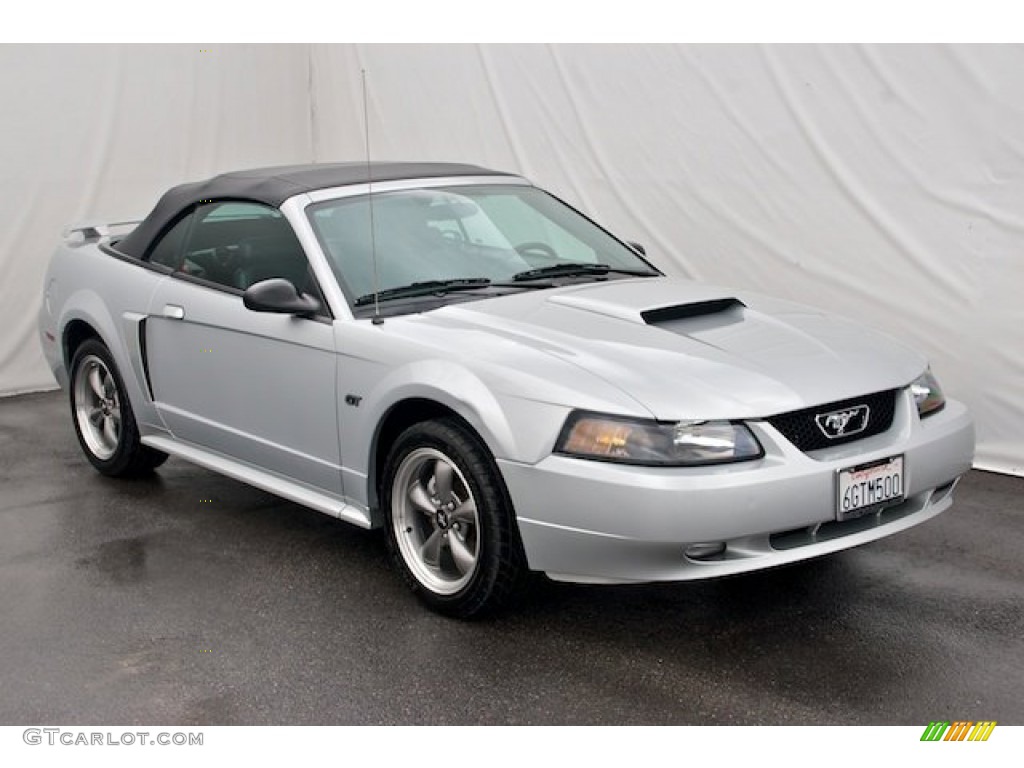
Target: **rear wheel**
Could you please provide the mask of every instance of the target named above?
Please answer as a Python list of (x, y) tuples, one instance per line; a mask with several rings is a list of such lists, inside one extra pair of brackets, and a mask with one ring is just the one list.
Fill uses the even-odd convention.
[(70, 403), (76, 434), (86, 456), (96, 469), (108, 476), (135, 476), (149, 472), (167, 460), (167, 454), (142, 445), (133, 412), (123, 383), (107, 347), (95, 339), (88, 339), (78, 347), (72, 359), (71, 370)]
[(412, 426), (401, 434), (390, 451), (383, 476), (382, 497), (389, 549), (396, 564), (413, 591), (434, 610), (464, 619), (490, 613), (505, 607), (520, 589), (527, 568), (514, 522), (512, 507), (494, 461), (479, 439), (455, 419), (437, 419)]

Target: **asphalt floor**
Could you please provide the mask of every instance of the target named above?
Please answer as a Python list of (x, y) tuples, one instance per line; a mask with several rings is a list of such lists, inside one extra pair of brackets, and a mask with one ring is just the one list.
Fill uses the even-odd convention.
[(96, 724), (220, 725), (233, 724), (831, 724), (925, 725), (932, 720), (988, 720), (1024, 725), (1024, 479), (974, 471), (959, 485), (953, 510), (909, 531), (844, 553), (770, 571), (696, 583), (618, 587), (571, 586), (538, 579), (514, 614), (466, 624), (424, 610), (391, 570), (381, 535), (354, 527), (173, 458), (150, 478), (125, 482), (102, 477), (89, 466), (75, 441), (65, 394), (53, 392), (0, 399), (0, 725)]

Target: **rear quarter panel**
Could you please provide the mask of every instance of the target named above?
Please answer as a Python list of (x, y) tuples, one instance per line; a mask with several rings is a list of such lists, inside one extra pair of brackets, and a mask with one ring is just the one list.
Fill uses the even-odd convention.
[(140, 427), (159, 427), (160, 423), (146, 388), (140, 353), (139, 329), (155, 287), (165, 276), (134, 261), (118, 258), (100, 249), (101, 240), (91, 240), (80, 243), (65, 243), (58, 247), (50, 263), (45, 284), (45, 296), (40, 316), (40, 330), (45, 354), (59, 384), (67, 388), (71, 353), (65, 343), (69, 326), (77, 320), (88, 324), (110, 351), (127, 390)]

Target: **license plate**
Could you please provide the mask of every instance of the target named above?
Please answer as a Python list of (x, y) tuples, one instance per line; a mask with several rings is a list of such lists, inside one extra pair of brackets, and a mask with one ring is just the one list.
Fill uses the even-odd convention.
[(837, 496), (837, 520), (841, 521), (858, 517), (901, 502), (904, 496), (903, 456), (894, 456), (883, 460), (838, 471)]

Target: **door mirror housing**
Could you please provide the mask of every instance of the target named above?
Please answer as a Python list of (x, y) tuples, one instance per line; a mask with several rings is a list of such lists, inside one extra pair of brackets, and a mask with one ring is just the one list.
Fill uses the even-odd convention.
[(282, 278), (271, 278), (254, 283), (243, 292), (243, 305), (252, 311), (288, 314), (307, 317), (315, 314), (321, 310), (320, 301), (307, 294), (300, 294), (291, 282)]

